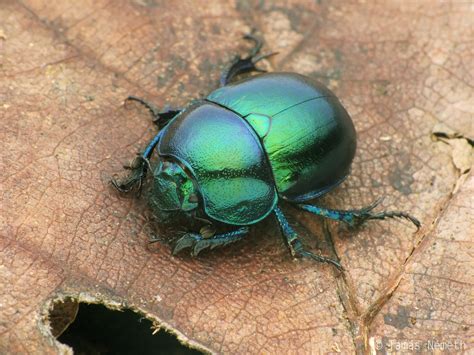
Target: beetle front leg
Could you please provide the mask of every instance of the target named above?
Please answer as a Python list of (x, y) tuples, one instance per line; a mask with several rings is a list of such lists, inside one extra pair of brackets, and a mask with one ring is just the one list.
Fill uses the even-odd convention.
[(172, 253), (174, 256), (182, 250), (187, 248), (191, 248), (191, 255), (196, 256), (204, 249), (208, 248), (213, 249), (219, 246), (223, 246), (240, 240), (247, 235), (249, 231), (249, 227), (242, 227), (236, 230), (220, 234), (215, 235), (211, 237), (205, 238), (202, 234), (194, 233), (188, 233), (178, 239), (173, 248)]
[(314, 254), (304, 249), (304, 248), (301, 242), (298, 238), (296, 231), (291, 227), (283, 213), (278, 206), (274, 210), (274, 212), (276, 217), (291, 253), (295, 257), (303, 257), (312, 259), (316, 261), (321, 262), (332, 264), (334, 266), (338, 269), (342, 271), (343, 269), (342, 265), (336, 260), (323, 256)]
[(127, 193), (137, 186), (138, 191), (141, 192), (142, 183), (146, 176), (147, 172), (150, 168), (150, 164), (149, 160), (164, 131), (160, 131), (153, 139), (148, 145), (143, 154), (141, 154), (134, 159), (130, 165), (124, 166), (125, 169), (131, 170), (131, 173), (125, 178), (121, 180), (113, 179), (111, 181), (112, 185), (121, 192)]
[(251, 49), (247, 57), (243, 58), (236, 56), (229, 66), (225, 69), (221, 75), (220, 82), (220, 86), (226, 86), (231, 80), (237, 76), (237, 75), (254, 71), (257, 72), (267, 72), (264, 70), (256, 67), (256, 63), (278, 53), (274, 52), (262, 55), (258, 55), (263, 45), (262, 39), (252, 34), (247, 34), (242, 38), (255, 42), (255, 46)]
[(375, 207), (380, 204), (381, 200), (380, 198), (370, 205), (361, 209), (345, 210), (336, 210), (328, 209), (308, 204), (298, 204), (297, 206), (302, 209), (316, 215), (335, 220), (344, 222), (353, 227), (359, 226), (368, 220), (380, 220), (388, 218), (403, 218), (408, 220), (414, 224), (419, 230), (421, 223), (414, 217), (405, 212), (399, 211), (384, 211), (376, 213), (372, 212)]
[[(131, 170), (131, 174), (122, 180), (112, 179), (111, 182), (114, 187), (121, 192), (128, 192), (137, 187), (138, 191), (141, 191), (142, 184), (150, 167), (149, 159), (160, 139), (163, 131), (160, 131), (148, 145), (143, 154), (139, 154), (132, 162), (130, 165), (124, 166), (125, 169)], [(134, 101), (138, 102), (147, 108), (150, 112), (153, 118), (153, 122), (161, 129), (165, 127), (169, 122), (173, 118), (183, 110), (176, 110), (160, 111), (152, 104), (140, 98), (134, 96), (130, 96), (124, 101)]]

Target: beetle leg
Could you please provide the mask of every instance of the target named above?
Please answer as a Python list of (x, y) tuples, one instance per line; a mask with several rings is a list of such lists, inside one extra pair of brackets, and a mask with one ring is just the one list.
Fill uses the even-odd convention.
[(330, 258), (323, 256), (314, 254), (304, 249), (304, 248), (301, 242), (298, 238), (296, 231), (291, 227), (283, 213), (278, 206), (274, 210), (275, 215), (285, 238), (291, 253), (295, 257), (303, 257), (312, 259), (319, 262), (330, 263), (342, 272), (343, 268), (339, 262)]
[(297, 204), (298, 207), (313, 214), (339, 221), (345, 222), (352, 227), (358, 226), (368, 220), (380, 220), (388, 218), (403, 218), (408, 220), (414, 224), (419, 230), (421, 223), (414, 217), (405, 212), (399, 211), (384, 211), (376, 213), (371, 211), (380, 203), (382, 199), (375, 200), (375, 202), (368, 206), (360, 209), (346, 210), (333, 210), (307, 204)]
[[(130, 165), (123, 167), (126, 169), (131, 170), (131, 173), (125, 178), (121, 180), (113, 179), (111, 181), (112, 185), (121, 192), (129, 192), (136, 186), (139, 194), (141, 192), (142, 184), (146, 176), (148, 170), (151, 170), (149, 159), (160, 139), (163, 131), (160, 131), (152, 140), (148, 145), (143, 153), (134, 159)], [(160, 129), (165, 127), (171, 119), (182, 111), (175, 109), (161, 112), (152, 104), (140, 98), (134, 96), (130, 96), (124, 101), (134, 101), (138, 102), (147, 108), (152, 115), (153, 121)]]
[(191, 255), (196, 256), (204, 249), (208, 248), (213, 249), (219, 246), (223, 246), (240, 240), (247, 235), (249, 231), (249, 227), (242, 227), (236, 230), (220, 234), (217, 234), (209, 238), (205, 238), (203, 235), (196, 233), (188, 233), (178, 239), (173, 248), (172, 254), (175, 255), (185, 248), (191, 248)]
[(152, 154), (162, 135), (163, 131), (160, 131), (152, 140), (148, 145), (143, 153), (135, 158), (130, 165), (123, 168), (131, 170), (131, 173), (125, 178), (121, 180), (113, 179), (111, 181), (112, 185), (118, 190), (125, 193), (131, 191), (135, 187), (137, 187), (139, 193), (141, 192), (141, 188), (144, 180), (148, 171), (151, 170), (149, 160)]
[(130, 101), (134, 101), (138, 102), (147, 108), (150, 112), (152, 116), (152, 120), (159, 128), (163, 128), (169, 121), (182, 111), (181, 109), (172, 109), (164, 111), (159, 111), (156, 106), (149, 102), (141, 98), (134, 96), (128, 96), (125, 101), (126, 102)]
[(227, 68), (223, 71), (221, 75), (220, 82), (221, 87), (226, 85), (235, 77), (240, 74), (254, 71), (257, 72), (267, 72), (264, 70), (256, 67), (256, 63), (264, 59), (277, 54), (277, 52), (274, 52), (262, 55), (258, 55), (263, 45), (262, 39), (252, 34), (247, 34), (242, 38), (255, 42), (255, 46), (250, 50), (248, 56), (244, 58), (236, 56)]

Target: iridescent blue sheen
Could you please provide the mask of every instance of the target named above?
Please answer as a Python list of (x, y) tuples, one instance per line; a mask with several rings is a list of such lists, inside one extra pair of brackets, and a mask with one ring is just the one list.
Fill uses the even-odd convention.
[(356, 133), (351, 118), (337, 98), (328, 88), (313, 79), (294, 73), (267, 73), (234, 83), (233, 79), (240, 74), (260, 70), (254, 65), (269, 55), (258, 55), (263, 41), (249, 33), (245, 38), (255, 42), (255, 46), (246, 58), (237, 57), (221, 75), (221, 87), (208, 95), (206, 99), (195, 101), (184, 109), (160, 112), (145, 100), (132, 96), (127, 99), (141, 103), (151, 111), (155, 123), (162, 129), (149, 144), (141, 156), (132, 162), (130, 175), (121, 181), (115, 179), (111, 182), (121, 192), (129, 192), (136, 186), (139, 190), (153, 161), (152, 154), (157, 147), (159, 158), (153, 173), (154, 183), (149, 201), (158, 220), (166, 222), (181, 216), (211, 224), (216, 221), (241, 227), (231, 231), (215, 234), (216, 230), (206, 225), (199, 233), (186, 233), (175, 242), (173, 254), (190, 247), (194, 256), (202, 250), (230, 244), (243, 238), (249, 231), (248, 225), (255, 224), (273, 212), (280, 226), (292, 255), (329, 263), (342, 270), (339, 261), (307, 251), (277, 204), (280, 197), (308, 212), (355, 226), (372, 219), (405, 218), (420, 228), (420, 221), (404, 212), (394, 211), (372, 212), (379, 201), (358, 210), (331, 210), (302, 202), (327, 193), (347, 177), (356, 149)]
[(198, 189), (203, 199), (204, 209), (208, 216), (214, 219), (228, 224), (243, 225), (253, 224), (266, 217), (272, 210), (277, 202), (277, 194), (270, 166), (258, 136), (246, 121), (232, 111), (208, 102), (199, 102), (175, 118), (165, 129), (161, 140), (158, 146), (159, 154), (164, 157), (172, 157), (186, 167), (195, 180)]

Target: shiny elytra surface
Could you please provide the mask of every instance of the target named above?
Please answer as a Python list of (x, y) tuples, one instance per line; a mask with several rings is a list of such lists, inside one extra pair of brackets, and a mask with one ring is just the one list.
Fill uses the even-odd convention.
[(178, 116), (166, 127), (158, 147), (161, 156), (174, 158), (188, 168), (195, 179), (202, 196), (205, 211), (210, 217), (228, 224), (243, 225), (256, 223), (268, 215), (274, 207), (277, 201), (277, 195), (271, 170), (258, 136), (246, 121), (233, 112), (211, 103), (201, 102), (190, 107), (184, 112)]
[(356, 133), (351, 119), (342, 105), (332, 92), (320, 83), (302, 75), (291, 73), (267, 73), (217, 89), (208, 96), (208, 100), (215, 102), (236, 112), (248, 120), (260, 137), (271, 164), (278, 192), (284, 198), (294, 201), (303, 201), (326, 193), (343, 180), (348, 175), (356, 148)]

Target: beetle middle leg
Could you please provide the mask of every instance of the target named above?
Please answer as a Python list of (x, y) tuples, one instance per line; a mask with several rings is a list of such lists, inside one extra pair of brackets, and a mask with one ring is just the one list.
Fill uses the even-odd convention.
[(208, 248), (213, 249), (219, 246), (223, 246), (240, 240), (247, 235), (249, 231), (249, 227), (242, 227), (236, 230), (220, 234), (217, 234), (211, 237), (207, 238), (200, 234), (196, 233), (188, 233), (178, 239), (173, 248), (172, 254), (175, 255), (185, 248), (191, 248), (191, 255), (194, 256), (198, 255), (202, 250)]
[(240, 74), (256, 71), (254, 72), (267, 72), (264, 70), (256, 67), (256, 63), (278, 53), (274, 52), (262, 55), (258, 55), (263, 45), (262, 39), (252, 34), (248, 34), (243, 37), (244, 39), (253, 41), (255, 45), (249, 52), (248, 56), (244, 58), (237, 56), (234, 59), (230, 64), (229, 67), (222, 72), (220, 80), (220, 85), (221, 87), (226, 85), (233, 79)]
[(135, 101), (141, 104), (149, 110), (152, 116), (153, 123), (155, 123), (160, 129), (164, 127), (169, 121), (182, 111), (182, 109), (172, 109), (161, 111), (153, 104), (141, 98), (134, 96), (128, 96), (125, 101), (126, 102), (131, 101)]
[(340, 263), (336, 260), (323, 256), (314, 254), (304, 249), (304, 248), (301, 242), (298, 238), (296, 231), (291, 227), (283, 213), (278, 206), (274, 210), (274, 212), (276, 217), (286, 241), (291, 253), (295, 257), (303, 257), (312, 259), (319, 262), (322, 262), (331, 264), (341, 271), (343, 268)]
[(344, 222), (353, 227), (359, 226), (368, 220), (382, 220), (388, 218), (403, 218), (408, 220), (414, 224), (419, 230), (421, 223), (414, 217), (405, 212), (399, 211), (392, 211), (372, 212), (375, 207), (381, 203), (381, 199), (375, 200), (375, 202), (368, 206), (360, 209), (346, 210), (338, 210), (328, 209), (308, 204), (298, 204), (297, 207), (313, 214), (335, 220)]

